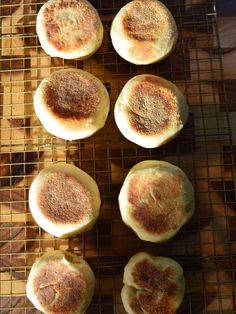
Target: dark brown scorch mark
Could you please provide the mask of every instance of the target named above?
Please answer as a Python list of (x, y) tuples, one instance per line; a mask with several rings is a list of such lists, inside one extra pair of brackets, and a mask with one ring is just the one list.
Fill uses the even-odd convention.
[(83, 185), (74, 177), (68, 175), (64, 173), (55, 172), (50, 174), (44, 181), (40, 191), (39, 207), (43, 214), (53, 222), (66, 224), (75, 223), (82, 220), (88, 213), (91, 208), (91, 202), (89, 193)]
[(97, 107), (100, 100), (99, 97), (99, 92), (97, 87), (94, 82), (92, 82), (87, 79), (76, 73), (70, 72), (62, 72), (54, 75), (52, 81), (48, 85), (45, 90), (45, 99), (48, 106), (57, 116), (64, 118), (70, 118), (74, 119), (81, 120), (85, 119), (91, 116), (95, 111)]
[(49, 263), (43, 267), (34, 279), (33, 288), (41, 306), (46, 306), (48, 311), (55, 313), (74, 313), (75, 309), (85, 302), (84, 301), (86, 290), (86, 284), (83, 278), (79, 274), (75, 272), (70, 270), (67, 265), (60, 265), (53, 263)]

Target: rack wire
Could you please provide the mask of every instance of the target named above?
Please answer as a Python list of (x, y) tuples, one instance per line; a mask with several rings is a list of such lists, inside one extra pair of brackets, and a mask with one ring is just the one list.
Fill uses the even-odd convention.
[[(35, 30), (36, 14), (45, 1), (27, 0), (1, 1), (0, 10), (1, 53), (0, 68), (0, 112), (1, 118), (0, 191), (1, 209), (0, 240), (1, 284), (0, 313), (38, 313), (25, 296), (25, 285), (30, 268), (34, 261), (46, 251), (56, 249), (69, 250), (84, 257), (90, 264), (96, 275), (95, 295), (87, 313), (120, 314), (125, 312), (119, 295), (122, 284), (123, 268), (131, 255), (144, 250), (153, 254), (172, 257), (184, 267), (186, 282), (186, 291), (184, 301), (177, 313), (192, 313), (236, 313), (236, 243), (235, 149), (232, 145), (225, 93), (214, 0), (163, 0), (174, 16), (179, 30), (179, 39), (174, 53), (162, 62), (149, 66), (134, 66), (121, 59), (113, 49), (109, 35), (110, 23), (118, 11), (128, 0), (96, 0), (90, 1), (98, 10), (105, 28), (104, 42), (98, 52), (86, 61), (66, 60), (47, 56), (41, 48)], [(141, 241), (121, 221), (117, 199), (121, 185), (129, 169), (136, 163), (147, 159), (162, 159), (178, 165), (187, 173), (195, 188), (197, 204), (194, 216), (171, 241), (161, 244), (153, 244)], [(33, 111), (33, 94), (40, 81), (57, 69), (75, 67), (91, 72), (102, 80), (111, 95), (111, 110), (105, 127), (94, 136), (85, 140), (68, 142), (52, 136), (45, 131)], [(67, 239), (54, 238), (36, 225), (29, 211), (27, 198), (29, 187), (36, 174), (45, 167), (55, 161), (64, 161), (79, 166), (98, 182), (102, 197), (101, 215), (95, 227), (90, 232)], [(113, 107), (120, 90), (129, 78), (140, 73), (152, 73), (173, 81), (186, 95), (190, 108), (190, 119), (181, 134), (169, 144), (157, 149), (145, 149), (133, 144), (122, 137), (114, 123)]]

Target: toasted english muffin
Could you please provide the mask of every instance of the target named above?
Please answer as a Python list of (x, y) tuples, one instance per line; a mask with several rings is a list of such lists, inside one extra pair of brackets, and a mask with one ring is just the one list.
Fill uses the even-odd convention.
[(125, 267), (123, 280), (124, 286), (122, 289), (121, 294), (122, 301), (125, 309), (128, 314), (174, 314), (183, 300), (185, 285), (183, 270), (181, 266), (174, 260), (166, 257), (158, 257), (142, 252), (141, 252), (136, 254), (130, 259)]
[(33, 217), (40, 227), (42, 228), (52, 235), (63, 238), (67, 237), (87, 231), (93, 227), (98, 217), (101, 203), (100, 194), (96, 182), (84, 171), (72, 165), (60, 162), (51, 165), (41, 171), (35, 178), (31, 185), (29, 192), (29, 206)]
[(67, 59), (85, 59), (92, 55), (101, 45), (103, 38), (103, 25), (97, 12), (93, 6), (86, 0), (48, 0), (41, 8), (37, 16), (36, 29), (42, 47), (48, 55), (55, 57), (59, 57)]
[(75, 140), (85, 138), (91, 136), (104, 126), (110, 107), (110, 102), (109, 95), (105, 87), (100, 80), (91, 74), (85, 71), (77, 69), (66, 69), (55, 72), (41, 82), (36, 91), (34, 97), (34, 106), (35, 112), (42, 124), (49, 133), (66, 140)]
[(118, 13), (113, 20), (110, 32), (113, 46), (119, 55), (126, 60), (134, 64), (141, 65), (154, 63), (168, 56), (174, 49), (178, 36), (177, 26), (172, 15), (165, 5), (159, 1), (155, 0), (134, 0), (125, 5)]
[(182, 93), (173, 83), (157, 76), (146, 74), (145, 74), (132, 77), (124, 86), (116, 102), (114, 111), (115, 121), (120, 131), (128, 140), (146, 148), (152, 148), (160, 146), (166, 143), (177, 136), (187, 121), (188, 117), (189, 111), (185, 96)]
[(86, 261), (72, 253), (64, 251), (55, 250), (46, 253), (33, 264), (28, 279), (26, 287), (26, 292), (28, 298), (38, 310), (46, 314), (84, 314), (90, 303), (94, 292), (95, 278), (92, 270)]
[(136, 164), (130, 171), (126, 177), (119, 195), (119, 205), (123, 221), (127, 225), (137, 234), (140, 239), (152, 242), (162, 242), (167, 240), (174, 236), (185, 223), (189, 220), (193, 213), (194, 207), (194, 191), (191, 183), (183, 171), (179, 168), (167, 162), (155, 160), (147, 160)]

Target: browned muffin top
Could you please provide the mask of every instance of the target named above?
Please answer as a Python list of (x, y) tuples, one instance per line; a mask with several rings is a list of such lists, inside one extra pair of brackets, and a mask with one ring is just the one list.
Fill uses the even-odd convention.
[(131, 177), (128, 188), (128, 200), (132, 207), (131, 214), (135, 221), (139, 223), (145, 230), (147, 232), (154, 235), (159, 235), (176, 230), (183, 220), (186, 205), (184, 199), (183, 181), (177, 174), (171, 173), (164, 173), (159, 176), (148, 174), (138, 174)]
[(77, 223), (84, 219), (89, 213), (92, 207), (91, 202), (91, 197), (89, 191), (74, 177), (62, 172), (54, 172), (49, 174), (44, 180), (40, 189), (39, 194), (38, 205), (39, 209), (46, 218), (55, 223), (64, 224), (70, 224)]
[(95, 82), (86, 78), (80, 74), (75, 72), (63, 72), (55, 73), (47, 84), (44, 91), (44, 96), (45, 102), (49, 109), (56, 115), (61, 118), (64, 118), (80, 120), (85, 120), (92, 116), (95, 112), (100, 101), (98, 88), (95, 83)]
[(38, 301), (43, 308), (47, 309), (50, 313), (61, 314), (68, 314), (72, 313), (83, 304), (86, 297), (86, 283), (80, 274), (74, 271), (69, 269), (67, 265), (59, 264), (55, 262), (51, 262), (43, 266), (35, 277), (33, 283), (33, 289)]
[(135, 131), (144, 135), (154, 135), (163, 134), (170, 126), (177, 117), (177, 110), (176, 99), (172, 91), (161, 84), (156, 77), (146, 75), (144, 80), (137, 82), (131, 90), (130, 95), (128, 101), (128, 107), (129, 117), (130, 124)]
[(144, 1), (140, 0), (137, 0), (132, 2), (127, 6), (127, 10), (125, 15), (122, 21), (123, 28), (126, 35), (132, 39), (139, 42), (141, 46), (145, 42), (153, 42), (159, 38), (163, 30), (166, 25), (168, 20), (168, 16), (163, 8), (163, 6), (155, 0), (148, 0)]
[(81, 0), (80, 1), (74, 0), (58, 0), (56, 1), (50, 1), (44, 5), (43, 15), (44, 25), (44, 29), (48, 41), (53, 47), (59, 51), (68, 52), (72, 51), (76, 49), (83, 48), (97, 32), (98, 26), (98, 16), (96, 11), (87, 1)]
[(136, 264), (132, 273), (132, 276), (135, 284), (142, 290), (130, 299), (130, 306), (136, 314), (144, 313), (142, 312), (153, 314), (174, 314), (173, 310), (175, 309), (175, 305), (173, 301), (175, 299), (178, 288), (176, 283), (174, 280), (175, 270), (169, 267), (161, 269), (146, 259), (140, 261)]

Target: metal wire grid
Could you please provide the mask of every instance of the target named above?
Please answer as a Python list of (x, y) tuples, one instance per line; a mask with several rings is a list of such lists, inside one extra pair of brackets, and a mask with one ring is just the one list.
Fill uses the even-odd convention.
[[(123, 268), (129, 257), (142, 249), (156, 255), (170, 256), (181, 263), (185, 271), (186, 283), (186, 292), (184, 301), (178, 313), (236, 313), (235, 297), (236, 287), (236, 263), (234, 254), (236, 234), (234, 164), (234, 151), (232, 146), (224, 88), (214, 1), (199, 4), (193, 0), (169, 0), (163, 1), (172, 12), (177, 22), (180, 35), (176, 50), (169, 58), (155, 65), (138, 67), (126, 62), (118, 56), (112, 47), (109, 35), (110, 24), (115, 14), (127, 1), (90, 1), (98, 10), (105, 28), (104, 42), (100, 50), (93, 57), (86, 61), (64, 60), (47, 56), (42, 50), (38, 42), (35, 30), (35, 20), (38, 9), (44, 3), (31, 0), (18, 1), (10, 0), (2, 3), (0, 7), (1, 23), (1, 161), (0, 167), (1, 183), (1, 304), (0, 308), (2, 313), (37, 313), (25, 296), (25, 282), (31, 266), (37, 257), (47, 250), (58, 249), (68, 249), (86, 258), (94, 270), (97, 278), (95, 296), (87, 313), (125, 313), (119, 296), (122, 285)], [(155, 245), (141, 241), (122, 223), (119, 212), (117, 198), (123, 180), (129, 169), (136, 163), (146, 159), (163, 159), (179, 166), (187, 173), (195, 186), (197, 203), (195, 215), (174, 239), (163, 244)], [(77, 67), (91, 72), (103, 81), (110, 93), (112, 107), (105, 128), (91, 138), (82, 141), (66, 142), (47, 134), (35, 116), (32, 106), (33, 94), (40, 81), (54, 71), (65, 67)], [(58, 239), (51, 236), (37, 226), (29, 213), (27, 202), (28, 189), (34, 177), (40, 170), (55, 161), (64, 161), (76, 164), (95, 178), (99, 186), (102, 197), (102, 209), (98, 223), (90, 232), (68, 239)], [(153, 73), (175, 82), (187, 96), (191, 112), (189, 122), (176, 140), (158, 149), (143, 149), (127, 141), (121, 136), (114, 123), (113, 108), (116, 99), (123, 85), (130, 77), (142, 73)]]

